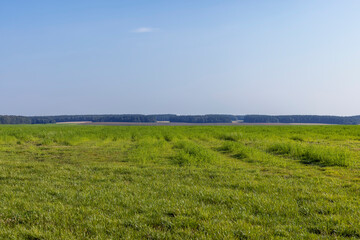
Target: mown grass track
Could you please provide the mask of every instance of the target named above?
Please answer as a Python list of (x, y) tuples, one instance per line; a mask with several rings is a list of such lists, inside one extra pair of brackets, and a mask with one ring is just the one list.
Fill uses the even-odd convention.
[(359, 126), (207, 126), (145, 127), (59, 126), (53, 125), (25, 126), (0, 126), (0, 239), (201, 239), (292, 239), (360, 239), (360, 169), (359, 165), (360, 131)]

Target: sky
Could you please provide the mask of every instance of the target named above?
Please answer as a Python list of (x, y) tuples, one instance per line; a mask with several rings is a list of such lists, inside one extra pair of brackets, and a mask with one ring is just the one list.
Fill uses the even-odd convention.
[(127, 0), (64, 0), (60, 1), (38, 0), (0, 0), (0, 115), (110, 114), (138, 113), (143, 114), (275, 114), (360, 115), (360, 13), (360, 0), (297, 0), (293, 1), (277, 0), (237, 1), (229, 0)]

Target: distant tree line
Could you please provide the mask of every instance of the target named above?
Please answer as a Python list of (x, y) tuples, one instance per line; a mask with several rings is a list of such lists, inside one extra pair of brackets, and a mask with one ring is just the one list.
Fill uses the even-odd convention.
[(174, 116), (170, 117), (170, 122), (174, 122), (191, 123), (230, 123), (232, 122), (232, 118), (230, 116), (224, 115), (184, 115), (182, 116)]
[(228, 123), (232, 121), (243, 120), (245, 116), (237, 115), (216, 114), (200, 115), (186, 115), (166, 114), (160, 114), (156, 115), (148, 115), (155, 117), (156, 121), (163, 121), (178, 122), (199, 123)]
[(156, 122), (156, 118), (153, 116), (149, 116), (137, 114), (125, 114), (121, 115), (72, 115), (50, 116), (35, 116), (31, 117), (17, 116), (0, 116), (0, 124), (46, 124), (60, 122), (81, 122), (85, 121), (96, 122)]
[(154, 116), (150, 116), (137, 114), (124, 114), (122, 115), (67, 115), (38, 117), (29, 117), (32, 119), (32, 123), (35, 124), (49, 123), (62, 122), (82, 122), (86, 121), (97, 122), (156, 122), (156, 118)]
[(0, 124), (30, 124), (32, 123), (30, 118), (21, 116), (0, 116)]
[(210, 114), (206, 116), (221, 116), (228, 117), (233, 121), (244, 120), (244, 115), (234, 115), (218, 114)]
[(147, 122), (166, 121), (182, 123), (229, 123), (240, 120), (246, 123), (309, 123), (332, 124), (341, 124), (345, 125), (360, 124), (360, 116), (345, 117), (335, 116), (300, 115), (283, 115), (279, 116), (261, 115), (230, 115), (220, 114), (198, 115), (186, 115), (164, 114), (151, 115), (131, 114), (124, 114), (120, 115), (71, 115), (49, 116), (34, 116), (30, 117), (18, 116), (0, 116), (0, 124), (47, 124), (59, 122), (79, 122), (83, 121), (98, 122)]
[(31, 117), (13, 116), (0, 116), (0, 124), (46, 124), (60, 122), (81, 122), (85, 121), (96, 122), (145, 122), (168, 121), (173, 122), (196, 123), (230, 123), (233, 121), (238, 120), (238, 117), (231, 115), (178, 115), (170, 114), (148, 115), (125, 114), (123, 115), (71, 115), (49, 116), (35, 116)]
[(170, 121), (170, 118), (176, 116), (175, 114), (157, 114), (155, 115), (149, 115), (150, 117), (154, 117), (156, 121)]
[(244, 122), (247, 123), (308, 123), (331, 124), (340, 124), (349, 125), (360, 124), (360, 117), (358, 116), (349, 117), (331, 116), (306, 115), (282, 115), (278, 116), (262, 115), (246, 115), (244, 118)]

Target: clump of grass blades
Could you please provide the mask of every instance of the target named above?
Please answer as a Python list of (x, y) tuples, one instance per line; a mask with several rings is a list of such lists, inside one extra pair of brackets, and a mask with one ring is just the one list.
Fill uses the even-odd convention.
[(169, 144), (164, 140), (159, 140), (150, 138), (147, 138), (139, 140), (138, 141), (135, 145), (128, 153), (128, 160), (132, 162), (136, 162), (145, 163), (153, 162), (163, 157), (164, 153), (168, 152), (170, 148)]
[(174, 146), (180, 150), (177, 153), (173, 158), (174, 162), (182, 166), (185, 165), (201, 165), (203, 164), (215, 162), (217, 160), (217, 156), (215, 153), (210, 150), (200, 146), (190, 141), (187, 141), (183, 140), (185, 141), (180, 141), (175, 144)]
[(219, 151), (226, 153), (231, 153), (233, 157), (237, 158), (238, 159), (243, 159), (248, 157), (249, 155), (249, 150), (242, 144), (237, 143), (233, 142), (225, 142), (222, 146), (218, 148), (218, 152)]
[(349, 153), (346, 149), (336, 148), (324, 146), (316, 146), (307, 144), (295, 143), (277, 143), (270, 145), (267, 149), (268, 152), (277, 154), (282, 155), (287, 155), (294, 158), (299, 159), (304, 163), (311, 164), (316, 164), (326, 166), (349, 166)]
[(296, 141), (303, 142), (304, 140), (302, 137), (298, 136), (294, 136), (290, 137), (290, 139)]
[(231, 132), (233, 133), (221, 134), (219, 137), (220, 140), (233, 141), (237, 141), (241, 139), (242, 138), (242, 134), (238, 132)]
[(4, 135), (5, 136), (0, 136), (0, 144), (11, 144), (16, 143), (18, 139), (16, 137), (12, 136)]

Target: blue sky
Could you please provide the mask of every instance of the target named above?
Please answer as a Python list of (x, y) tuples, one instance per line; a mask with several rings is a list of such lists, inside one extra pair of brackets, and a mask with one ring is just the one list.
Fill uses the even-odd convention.
[(354, 0), (251, 1), (211, 0), (188, 1), (88, 0), (38, 1), (2, 0), (0, 7), (0, 114), (30, 115), (132, 113), (166, 113), (189, 114), (221, 113), (240, 114), (312, 114), (355, 115), (360, 114), (358, 104), (360, 100), (360, 30), (360, 1)]

